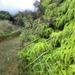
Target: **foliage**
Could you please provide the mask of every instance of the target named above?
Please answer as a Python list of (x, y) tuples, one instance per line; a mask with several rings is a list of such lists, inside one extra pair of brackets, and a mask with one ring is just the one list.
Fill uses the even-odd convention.
[[(5, 20), (4, 21), (0, 21), (0, 31), (3, 32), (2, 36), (4, 34), (7, 34), (14, 30), (14, 28), (10, 22)], [(1, 34), (0, 35), (1, 35)]]
[(12, 24), (12, 23), (7, 20), (3, 20), (5, 21), (0, 21), (0, 42), (3, 38), (4, 39), (6, 38), (4, 36), (8, 35), (10, 33), (15, 30), (13, 25)]
[(34, 12), (27, 10), (26, 10), (22, 12), (23, 14), (19, 13), (19, 12), (13, 15), (6, 11), (0, 11), (0, 20), (7, 20), (12, 22), (14, 26), (15, 25), (18, 26), (23, 27), (24, 25), (25, 20), (22, 19), (25, 18), (24, 14), (29, 17), (29, 18), (33, 17), (34, 18), (33, 12), (34, 14)]
[(10, 20), (11, 22), (12, 16), (6, 11), (0, 11), (0, 20)]
[[(35, 35), (32, 35), (32, 30), (24, 30), (21, 34), (19, 38), (19, 39), (23, 44), (31, 41), (37, 38), (39, 36)], [(30, 33), (29, 34), (29, 32), (30, 32)]]
[(49, 24), (44, 24), (42, 23), (38, 26), (40, 26), (38, 30), (38, 35), (43, 38), (49, 38), (49, 36), (53, 31), (53, 29), (51, 28), (49, 28)]
[[(22, 75), (26, 74), (26, 75), (30, 74), (28, 75), (39, 75), (39, 74), (43, 75), (47, 74), (48, 75), (63, 75), (61, 74), (66, 75), (70, 74), (68, 75), (73, 75), (74, 71), (75, 72), (74, 68), (75, 69), (73, 65), (74, 65), (75, 61), (75, 46), (74, 48), (75, 42), (75, 38), (71, 38), (74, 37), (75, 37), (75, 33), (74, 28), (75, 30), (75, 25), (69, 24), (70, 25), (66, 26), (64, 30), (60, 32), (54, 32), (50, 35), (51, 37), (54, 36), (56, 37), (46, 43), (45, 41), (36, 43), (34, 43), (24, 49), (20, 52), (19, 51), (19, 55), (21, 59), (23, 62), (22, 66), (19, 67), (21, 68), (25, 68), (23, 69), (25, 70), (21, 69), (22, 71)], [(47, 53), (49, 54), (47, 54), (45, 55), (40, 58), (35, 62), (31, 65), (26, 68), (27, 64), (31, 63), (33, 61), (40, 55), (47, 50), (51, 51)]]
[[(34, 25), (36, 24), (32, 24), (29, 22), (31, 21), (25, 18), (22, 19), (25, 20), (24, 25), (25, 29), (21, 34), (19, 38), (19, 39), (23, 44), (32, 40), (35, 40), (33, 39), (37, 37), (38, 36), (33, 34), (35, 30), (36, 25), (35, 27)], [(29, 15), (31, 18), (30, 14)]]
[(0, 20), (7, 20), (12, 22), (13, 23), (14, 23), (14, 19), (13, 14), (12, 16), (9, 12), (5, 11), (0, 11)]
[(14, 21), (14, 25), (15, 25), (18, 26), (16, 25), (23, 27), (24, 25), (23, 19), (22, 18), (22, 14), (18, 13), (14, 15), (13, 14)]
[[(75, 73), (75, 21), (74, 23), (75, 19), (75, 15), (74, 17), (75, 13), (74, 14), (75, 10), (75, 5), (74, 7), (75, 0), (60, 0), (62, 1), (56, 0), (41, 0), (41, 5), (42, 5), (44, 10), (44, 14), (42, 15), (43, 19), (50, 19), (54, 21), (53, 23), (54, 29), (51, 25), (50, 27), (51, 21), (50, 23), (39, 23), (39, 21), (40, 20), (40, 22), (42, 22), (42, 19), (37, 19), (34, 22), (35, 27), (29, 30), (32, 30), (32, 33), (27, 36), (30, 37), (29, 41), (27, 42), (34, 40), (35, 38), (33, 34), (33, 29), (34, 31), (37, 27), (38, 29), (36, 35), (37, 36), (41, 37), (40, 38), (38, 41), (31, 44), (27, 46), (25, 46), (25, 47), (22, 51), (21, 50), (18, 54), (20, 58), (21, 62), (20, 60), (19, 67), (19, 74), (22, 75), (74, 75)], [(44, 54), (45, 53), (47, 54)]]
[[(24, 75), (25, 74), (28, 75), (28, 72), (29, 72), (30, 75), (34, 74), (33, 75), (40, 74), (40, 72), (39, 72), (40, 70), (38, 71), (38, 68), (40, 69), (39, 67), (38, 68), (35, 67), (38, 66), (39, 64), (36, 63), (36, 64), (34, 65), (34, 67), (29, 66), (27, 64), (30, 64), (30, 62), (32, 62), (36, 57), (38, 57), (41, 53), (45, 51), (48, 50), (49, 47), (48, 47), (48, 44), (44, 42), (39, 42), (34, 44), (34, 43), (24, 49), (23, 49), (23, 51), (19, 52), (20, 58), (26, 58), (21, 61), (28, 61), (26, 63), (24, 63), (20, 66), (20, 69), (22, 67), (25, 70), (25, 68), (24, 65), (27, 65), (28, 67), (26, 69), (30, 69), (28, 68), (29, 67), (33, 69), (33, 73), (32, 70), (29, 72), (29, 70), (28, 71), (26, 70), (26, 72), (22, 73), (22, 75)], [(34, 69), (36, 69), (38, 71), (38, 73), (35, 72)], [(42, 67), (40, 63), (41, 69), (42, 69)], [(25, 54), (25, 53), (27, 53)], [(40, 61), (40, 59), (39, 60)], [(22, 72), (23, 72), (23, 71)]]

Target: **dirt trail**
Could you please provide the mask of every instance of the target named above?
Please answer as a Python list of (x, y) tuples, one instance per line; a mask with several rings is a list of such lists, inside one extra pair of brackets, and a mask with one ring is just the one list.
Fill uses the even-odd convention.
[(20, 43), (18, 39), (19, 38), (14, 38), (14, 39), (6, 41), (0, 42), (0, 75), (18, 75), (18, 71), (17, 67), (18, 61), (18, 56), (17, 55), (20, 47)]

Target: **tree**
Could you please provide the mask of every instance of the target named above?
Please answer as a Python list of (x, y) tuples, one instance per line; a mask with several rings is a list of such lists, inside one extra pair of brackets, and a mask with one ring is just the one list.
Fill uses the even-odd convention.
[(37, 8), (36, 13), (36, 17), (38, 18), (44, 14), (44, 9), (41, 3), (43, 1), (41, 0), (40, 2), (37, 0), (35, 0), (34, 4), (32, 4), (36, 7), (34, 8)]
[(6, 20), (13, 21), (14, 20), (12, 16), (9, 12), (5, 11), (0, 11), (0, 20)]

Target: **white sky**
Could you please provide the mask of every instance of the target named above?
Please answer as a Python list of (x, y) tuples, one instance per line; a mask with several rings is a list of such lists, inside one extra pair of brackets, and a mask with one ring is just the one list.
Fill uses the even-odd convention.
[[(0, 11), (3, 10), (7, 11), (11, 13), (15, 13), (19, 11), (23, 11), (27, 9), (32, 10), (34, 10), (34, 8), (33, 4), (35, 0), (0, 0)], [(37, 0), (39, 1), (41, 0)]]

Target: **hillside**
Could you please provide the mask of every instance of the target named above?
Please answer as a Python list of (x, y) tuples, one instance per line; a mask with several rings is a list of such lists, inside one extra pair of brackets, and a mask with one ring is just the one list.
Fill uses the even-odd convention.
[[(74, 75), (75, 73), (75, 4), (75, 0), (41, 0), (41, 2), (37, 11), (40, 16), (40, 17), (34, 20), (32, 27), (27, 30), (25, 30), (21, 33), (20, 38), (20, 40), (25, 47), (25, 48), (22, 49), (18, 54), (20, 58), (19, 69), (19, 75)], [(40, 9), (40, 7), (43, 11), (38, 12)], [(40, 12), (41, 13), (43, 14), (40, 15)]]

